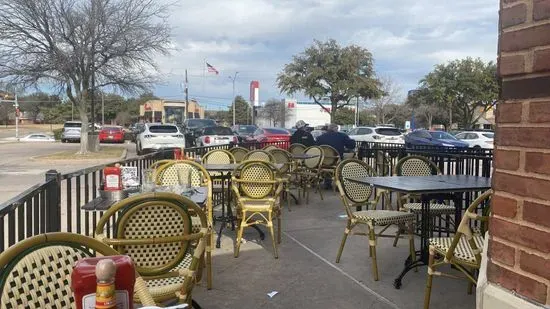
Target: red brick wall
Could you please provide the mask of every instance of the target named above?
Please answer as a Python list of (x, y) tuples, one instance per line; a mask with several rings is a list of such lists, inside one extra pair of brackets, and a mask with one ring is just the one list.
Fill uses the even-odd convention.
[(501, 100), (497, 108), (497, 124), (493, 182), (495, 192), (490, 229), (491, 238), (489, 253), (488, 277), (490, 281), (541, 304), (550, 304), (550, 0), (501, 0), (499, 34), (499, 73), (502, 80)]

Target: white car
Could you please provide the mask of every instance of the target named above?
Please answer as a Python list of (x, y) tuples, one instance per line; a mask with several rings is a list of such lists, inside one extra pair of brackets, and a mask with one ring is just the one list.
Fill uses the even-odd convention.
[(465, 131), (459, 133), (455, 135), (455, 137), (469, 144), (469, 147), (473, 148), (492, 149), (494, 148), (494, 132), (478, 131)]
[(198, 134), (200, 136), (195, 140), (195, 145), (199, 147), (206, 146), (224, 145), (232, 143), (237, 144), (238, 142), (238, 138), (230, 128), (221, 126), (217, 126), (213, 127), (206, 127), (200, 130)]
[(378, 127), (358, 127), (350, 130), (348, 134), (350, 138), (356, 141), (374, 142), (383, 143), (388, 143), (405, 144), (403, 135), (400, 130), (396, 128), (388, 127), (376, 126)]
[(20, 141), (25, 142), (55, 142), (55, 141), (54, 137), (51, 136), (46, 134), (40, 133), (33, 133), (21, 138), (20, 137)]
[(167, 148), (181, 148), (185, 147), (185, 139), (184, 135), (176, 125), (171, 124), (151, 123), (146, 123), (136, 139), (136, 151), (139, 156), (145, 153)]

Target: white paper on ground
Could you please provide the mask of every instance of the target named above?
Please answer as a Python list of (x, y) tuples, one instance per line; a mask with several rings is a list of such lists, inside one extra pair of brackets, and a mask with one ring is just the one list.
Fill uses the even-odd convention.
[(266, 294), (271, 298), (272, 298), (279, 293), (277, 291), (273, 291), (269, 293)]

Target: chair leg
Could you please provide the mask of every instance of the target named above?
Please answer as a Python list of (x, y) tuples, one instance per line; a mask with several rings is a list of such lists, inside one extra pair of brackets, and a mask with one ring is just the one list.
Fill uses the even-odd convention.
[(244, 227), (246, 226), (246, 211), (243, 210), (242, 215), (241, 221), (239, 224), (237, 233), (236, 238), (236, 240), (234, 252), (234, 256), (236, 259), (239, 255), (240, 246), (241, 244)]
[(273, 252), (275, 259), (278, 259), (277, 245), (277, 241), (274, 234), (274, 231), (272, 219), (272, 214), (271, 210), (268, 214), (268, 221), (267, 226), (268, 226), (272, 241), (273, 251)]
[(424, 304), (424, 309), (429, 309), (430, 304), (431, 292), (433, 277), (433, 269), (432, 269), (434, 261), (434, 257), (435, 253), (432, 247), (430, 247), (429, 252), (428, 273), (426, 286)]
[(336, 263), (339, 263), (347, 238), (348, 235), (350, 231), (350, 221), (348, 220), (340, 246), (337, 254)]
[(373, 276), (374, 281), (378, 281), (379, 279), (377, 264), (376, 249), (376, 238), (374, 228), (372, 225), (369, 225), (369, 245), (371, 253), (372, 262)]
[(402, 230), (401, 226), (398, 226), (398, 230), (397, 230), (395, 238), (394, 237), (393, 247), (396, 247), (399, 239), (401, 235)]
[(321, 181), (320, 179), (317, 183), (317, 188), (319, 192), (321, 200), (324, 200), (321, 186)]
[[(407, 227), (408, 227), (409, 241), (409, 247), (411, 259), (411, 263), (414, 263), (416, 260), (416, 255), (414, 239), (414, 222), (410, 222)], [(418, 267), (415, 267), (415, 272), (418, 272)]]
[(290, 204), (290, 190), (287, 184), (285, 188), (286, 196), (286, 200), (287, 208), (289, 212), (291, 211)]
[(206, 261), (207, 281), (207, 288), (209, 291), (212, 287), (212, 244), (213, 234), (211, 228), (208, 236), (207, 236), (206, 257)]
[(278, 233), (277, 238), (279, 239), (277, 239), (279, 244), (281, 243), (282, 225), (281, 213), (279, 213), (279, 215), (277, 217), (277, 235)]

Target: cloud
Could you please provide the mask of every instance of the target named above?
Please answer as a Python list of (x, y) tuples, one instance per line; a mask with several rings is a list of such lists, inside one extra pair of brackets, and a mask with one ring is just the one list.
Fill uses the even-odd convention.
[[(206, 0), (200, 1), (184, 0), (172, 9), (169, 21), (172, 26), (175, 51), (170, 57), (159, 58), (159, 65), (167, 81), (155, 90), (161, 96), (181, 96), (180, 86), (185, 69), (189, 69), (190, 93), (211, 106), (223, 107), (231, 101), (233, 86), (229, 77), (238, 71), (235, 87), (237, 93), (248, 97), (248, 87), (251, 80), (259, 80), (261, 100), (283, 96), (275, 86), (276, 77), (284, 65), (292, 60), (292, 56), (301, 52), (316, 39), (325, 40), (332, 37), (343, 45), (355, 44), (368, 48), (373, 54), (378, 75), (390, 76), (400, 85), (404, 92), (416, 86), (419, 80), (432, 69), (435, 64), (469, 56), (482, 58), (487, 61), (496, 60), (498, 0), (463, 0), (459, 1), (421, 0), (412, 2), (408, 0), (373, 0), (369, 1), (353, 0), (233, 0)], [(220, 75), (204, 74), (204, 59), (221, 71)]]

